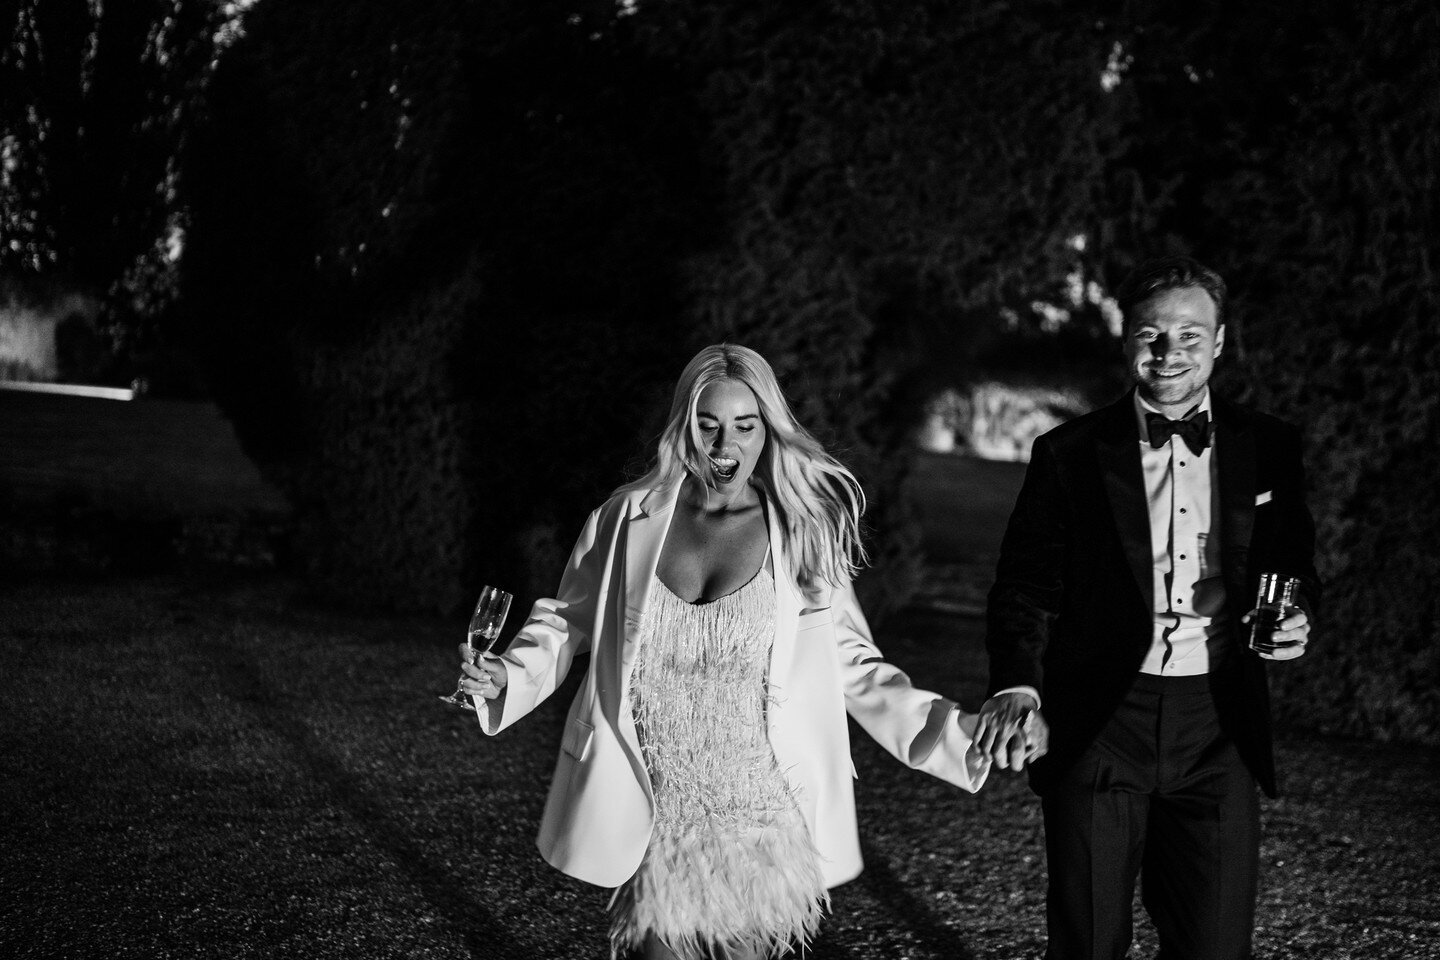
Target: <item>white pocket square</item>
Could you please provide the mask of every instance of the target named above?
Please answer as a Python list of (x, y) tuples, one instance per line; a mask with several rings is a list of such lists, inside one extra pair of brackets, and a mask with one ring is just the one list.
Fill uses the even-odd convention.
[(1273, 498), (1273, 491), (1266, 491), (1257, 495), (1255, 499), (1255, 506), (1263, 505), (1270, 502)]

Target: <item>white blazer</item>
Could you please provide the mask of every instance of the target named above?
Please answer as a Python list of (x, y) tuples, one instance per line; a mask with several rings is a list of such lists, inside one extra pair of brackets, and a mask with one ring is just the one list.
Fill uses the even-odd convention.
[[(636, 873), (650, 839), (654, 821), (651, 787), (628, 701), (630, 679), (648, 596), (679, 491), (677, 486), (616, 495), (590, 515), (563, 573), (557, 598), (537, 600), (528, 620), (502, 656), (508, 682), (501, 697), (476, 708), (483, 731), (491, 736), (523, 717), (559, 687), (577, 654), (591, 653), (585, 677), (570, 711), (537, 842), (544, 860), (568, 875), (604, 887), (617, 887)], [(904, 763), (974, 792), (985, 780), (985, 769), (973, 774), (965, 760), (976, 718), (941, 696), (914, 688), (905, 674), (882, 658), (850, 586), (805, 595), (792, 576), (773, 509), (768, 522), (776, 588), (775, 629), (768, 674), (767, 738), (819, 852), (825, 885), (834, 886), (856, 877), (862, 869), (853, 794), (846, 711), (880, 744)]]

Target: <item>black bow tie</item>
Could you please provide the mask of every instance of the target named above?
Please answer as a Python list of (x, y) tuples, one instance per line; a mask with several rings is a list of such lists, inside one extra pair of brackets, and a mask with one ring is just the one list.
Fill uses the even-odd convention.
[(1199, 411), (1182, 420), (1171, 420), (1158, 413), (1146, 412), (1146, 420), (1149, 442), (1153, 448), (1159, 448), (1169, 441), (1172, 436), (1179, 435), (1194, 454), (1199, 455), (1210, 443), (1209, 414), (1204, 411)]

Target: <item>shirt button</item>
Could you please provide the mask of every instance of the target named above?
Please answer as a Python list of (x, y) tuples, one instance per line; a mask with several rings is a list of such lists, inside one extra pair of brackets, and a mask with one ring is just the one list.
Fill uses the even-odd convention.
[(1184, 560), (1186, 559), (1186, 555), (1182, 554), (1178, 556), (1180, 560)]
[(1187, 509), (1183, 507), (1182, 507), (1180, 508), (1179, 509), (1179, 513), (1183, 514), (1187, 513)]
[(1180, 466), (1183, 467), (1187, 465), (1186, 461), (1180, 461)]

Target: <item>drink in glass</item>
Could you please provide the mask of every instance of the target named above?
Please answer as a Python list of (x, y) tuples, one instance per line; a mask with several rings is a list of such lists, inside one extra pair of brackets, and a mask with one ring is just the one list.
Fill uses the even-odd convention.
[[(477, 663), (481, 654), (488, 651), (499, 636), (513, 598), (511, 593), (486, 585), (482, 590), (467, 630), (466, 644), (470, 663)], [(472, 698), (464, 693), (462, 684), (464, 679), (463, 674), (454, 693), (447, 696), (438, 696), (440, 700), (465, 709), (473, 708)]]
[(1299, 586), (1298, 579), (1274, 573), (1261, 573), (1255, 609), (1252, 615), (1249, 648), (1258, 653), (1273, 653), (1276, 649), (1290, 644), (1277, 644), (1272, 637), (1281, 622), (1296, 611), (1295, 596)]

